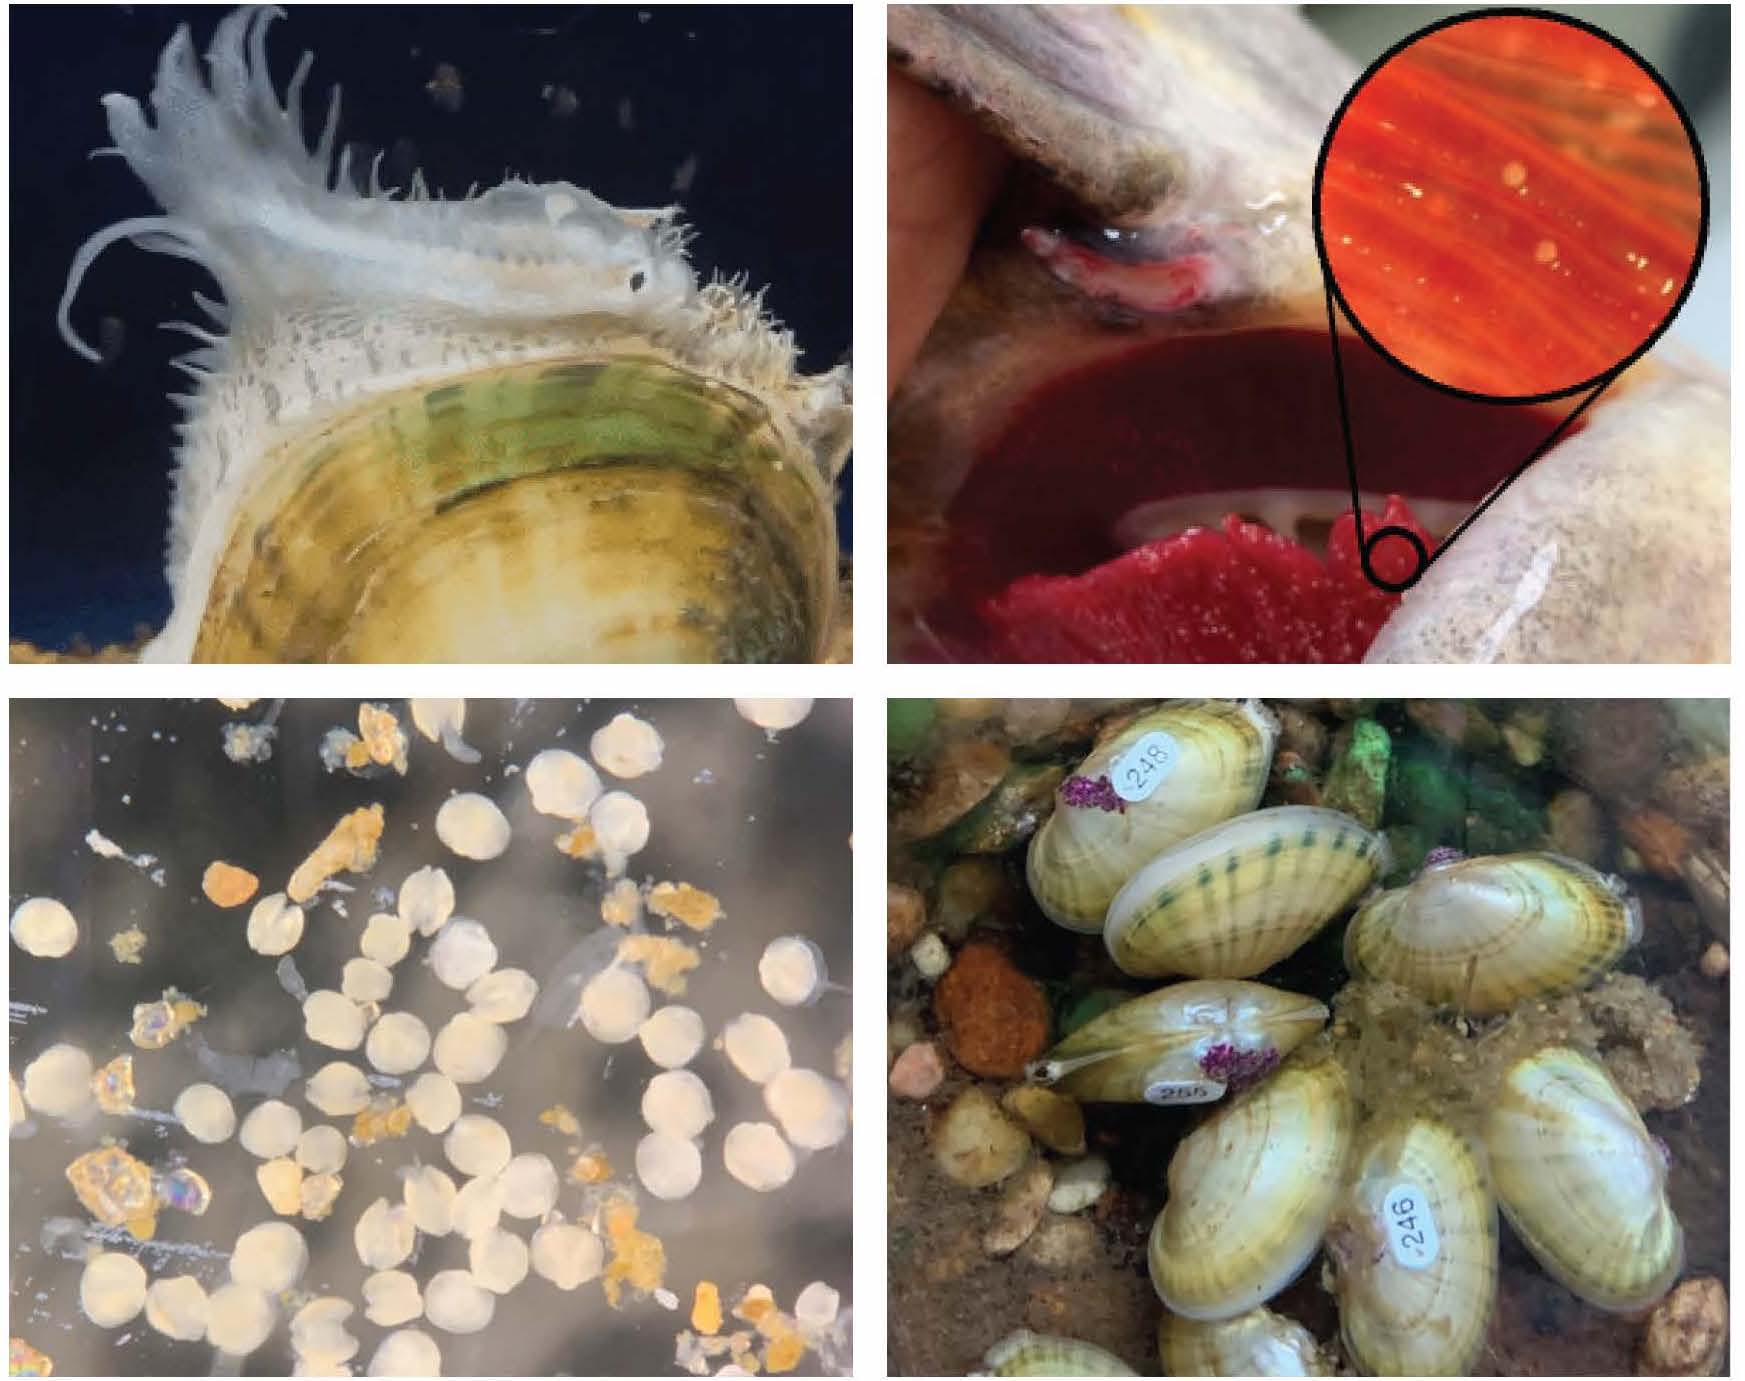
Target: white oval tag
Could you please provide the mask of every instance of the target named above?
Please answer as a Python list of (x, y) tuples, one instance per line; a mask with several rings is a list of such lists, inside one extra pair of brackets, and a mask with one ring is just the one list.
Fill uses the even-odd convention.
[(1181, 755), (1179, 745), (1170, 734), (1160, 731), (1153, 731), (1144, 735), (1114, 762), (1110, 769), (1110, 779), (1116, 794), (1123, 800), (1131, 803), (1145, 801), (1169, 775)]
[(1391, 1254), (1400, 1265), (1413, 1270), (1423, 1269), (1435, 1262), (1439, 1253), (1439, 1235), (1428, 1197), (1421, 1187), (1411, 1182), (1399, 1182), (1389, 1189), (1382, 1202), (1382, 1211)]
[(1155, 1105), (1193, 1104), (1215, 1101), (1223, 1096), (1227, 1086), (1222, 1082), (1184, 1080), (1180, 1081), (1159, 1081), (1148, 1085), (1144, 1092), (1145, 1102)]

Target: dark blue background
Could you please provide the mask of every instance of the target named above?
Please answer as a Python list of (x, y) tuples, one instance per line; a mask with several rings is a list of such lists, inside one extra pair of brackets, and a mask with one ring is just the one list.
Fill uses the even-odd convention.
[[(316, 55), (304, 96), (306, 130), (318, 131), (331, 84), (343, 86), (340, 140), (388, 151), (383, 171), (421, 166), (431, 187), (453, 196), (501, 181), (506, 169), (537, 180), (568, 179), (623, 207), (682, 203), (698, 272), (747, 273), (753, 286), (768, 284), (767, 306), (794, 330), (810, 372), (846, 357), (851, 335), (851, 72), (849, 7), (330, 7), (295, 7), (269, 30), (269, 60), (280, 96), (302, 51)], [(121, 160), (87, 158), (109, 139), (98, 97), (113, 90), (145, 98), (160, 51), (178, 23), (189, 22), (202, 55), (222, 10), (200, 6), (12, 9), (11, 634), (48, 646), (129, 639), (140, 624), (160, 626), (170, 607), (162, 567), (176, 408), (166, 398), (188, 384), (167, 362), (191, 343), (156, 328), (165, 319), (200, 319), (189, 292), (214, 293), (210, 278), (192, 265), (123, 245), (111, 248), (88, 274), (72, 312), (81, 337), (95, 344), (105, 316), (124, 323), (123, 348), (110, 365), (94, 367), (60, 341), (54, 313), (72, 255), (87, 236), (114, 221), (158, 209)], [(459, 69), (466, 94), (459, 112), (441, 110), (424, 88), (443, 61)], [(570, 87), (579, 102), (573, 116), (555, 117), (540, 92), (550, 83)], [(673, 173), (694, 154), (697, 168), (688, 193), (674, 195)], [(629, 99), (632, 128), (620, 126), (620, 103)]]

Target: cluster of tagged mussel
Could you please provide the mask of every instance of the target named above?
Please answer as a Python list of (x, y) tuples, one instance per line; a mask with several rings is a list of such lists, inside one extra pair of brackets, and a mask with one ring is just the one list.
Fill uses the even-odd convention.
[[(1549, 852), (1468, 858), (1437, 850), (1409, 886), (1375, 890), (1386, 865), (1384, 839), (1343, 813), (1298, 805), (1258, 810), (1278, 726), (1262, 705), (1187, 702), (1147, 711), (1108, 736), (1063, 785), (1054, 812), (1031, 841), (1026, 870), (1037, 903), (1058, 924), (1102, 935), (1117, 966), (1135, 978), (1188, 977), (1091, 1019), (1030, 1066), (1027, 1077), (1083, 1102), (1222, 1103), (1177, 1146), (1147, 1249), (1151, 1279), (1166, 1309), (1158, 1342), (1167, 1373), (1221, 1375), (1327, 1374), (1332, 1359), (1302, 1325), (1264, 1307), (1324, 1250), (1349, 1361), (1367, 1374), (1456, 1374), (1472, 1370), (1484, 1346), (1498, 1282), (1497, 1204), (1543, 1269), (1581, 1298), (1606, 1311), (1635, 1311), (1661, 1298), (1683, 1267), (1682, 1230), (1667, 1201), (1664, 1154), (1600, 1063), (1569, 1047), (1541, 1048), (1509, 1066), (1475, 1127), (1461, 1126), (1430, 1103), (1366, 1109), (1321, 1001), (1251, 982), (1353, 907), (1344, 958), (1355, 979), (1385, 979), (1470, 1017), (1503, 1014), (1524, 1000), (1579, 990), (1613, 966), (1640, 934), (1640, 909), (1614, 878)], [(997, 1374), (1131, 1374), (1120, 1360), (1086, 1343), (1019, 1332), (995, 1347), (986, 1363)]]

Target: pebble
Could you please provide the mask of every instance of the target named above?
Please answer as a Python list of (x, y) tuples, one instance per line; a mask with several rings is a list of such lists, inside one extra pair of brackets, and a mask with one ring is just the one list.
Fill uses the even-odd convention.
[(1095, 1227), (1090, 1217), (1074, 1216), (1052, 1216), (1046, 1218), (1021, 1250), (1020, 1259), (1027, 1264), (1049, 1271), (1081, 1270), (1100, 1258), (1102, 1252)]
[(1016, 1251), (1032, 1234), (1040, 1222), (1053, 1185), (1053, 1173), (1047, 1162), (1037, 1158), (1023, 1174), (1009, 1183), (1003, 1192), (994, 1220), (982, 1238), (982, 1247), (987, 1254), (998, 1257), (1007, 1256)]
[(236, 1130), (237, 1120), (231, 1100), (224, 1091), (209, 1083), (190, 1084), (178, 1096), (173, 1106), (174, 1114), (191, 1137), (204, 1144), (218, 1144), (228, 1140)]
[(136, 1317), (146, 1305), (148, 1279), (145, 1269), (133, 1257), (117, 1252), (99, 1252), (87, 1262), (80, 1278), (79, 1293), (81, 1308), (92, 1322), (101, 1328), (116, 1328)]
[(603, 1268), (604, 1250), (598, 1238), (586, 1228), (563, 1222), (545, 1224), (533, 1234), (530, 1255), (533, 1270), (561, 1290), (570, 1291), (597, 1277)]
[(302, 1117), (296, 1108), (280, 1100), (270, 1098), (254, 1108), (243, 1120), (239, 1135), (240, 1144), (252, 1155), (264, 1160), (290, 1155), (294, 1150), (302, 1131)]
[(889, 1078), (889, 1086), (894, 1096), (921, 1102), (931, 1096), (943, 1080), (945, 1071), (938, 1049), (931, 1041), (920, 1041), (906, 1047), (892, 1066)]
[(911, 947), (910, 958), (915, 968), (926, 981), (933, 982), (940, 978), (951, 966), (951, 953), (941, 936), (935, 932), (927, 932)]
[(78, 934), (77, 922), (69, 909), (62, 902), (49, 898), (30, 898), (20, 904), (11, 916), (10, 931), (13, 941), (28, 954), (40, 958), (60, 958), (71, 952), (76, 945)]
[(1030, 1153), (1030, 1139), (1026, 1132), (1003, 1112), (991, 1096), (978, 1085), (964, 1090), (944, 1111), (934, 1124), (932, 1138), (936, 1160), (944, 1175), (967, 1188), (982, 1188), (1004, 1181), (1020, 1169)]
[(390, 1333), (377, 1348), (368, 1365), (368, 1375), (372, 1377), (436, 1377), (440, 1375), (441, 1357), (437, 1344), (421, 1330), (405, 1329)]
[(1718, 1278), (1706, 1276), (1684, 1280), (1655, 1308), (1644, 1331), (1639, 1358), (1640, 1375), (1687, 1376), (1718, 1375), (1726, 1350), (1728, 1334), (1728, 1302), (1725, 1288)]
[(223, 861), (213, 861), (206, 869), (202, 878), (202, 891), (214, 905), (226, 909), (241, 905), (254, 895), (259, 886), (259, 879), (247, 870)]
[(493, 801), (478, 793), (459, 793), (448, 798), (438, 810), (435, 821), (435, 830), (439, 840), (456, 855), (476, 861), (486, 861), (500, 856), (507, 849), (511, 836), (510, 823)]
[(1020, 1121), (1034, 1137), (1050, 1150), (1063, 1155), (1074, 1156), (1083, 1154), (1086, 1144), (1084, 1116), (1077, 1102), (1050, 1089), (1026, 1084), (1011, 1089), (1002, 1097), (1002, 1106)]
[(840, 1293), (823, 1281), (813, 1281), (803, 1288), (797, 1297), (794, 1308), (794, 1318), (803, 1330), (817, 1331), (827, 1328), (837, 1319), (840, 1307)]
[(1725, 946), (1718, 941), (1710, 944), (1705, 950), (1700, 959), (1700, 970), (1706, 977), (1718, 980), (1727, 976), (1730, 964), (1729, 952)]
[(601, 782), (593, 767), (578, 755), (562, 749), (548, 749), (537, 754), (527, 765), (523, 777), (535, 810), (546, 815), (570, 821), (586, 820), (590, 807), (602, 792)]
[(934, 1007), (952, 1054), (966, 1070), (985, 1077), (1008, 1078), (1017, 1077), (1047, 1044), (1050, 1022), (1049, 1007), (1040, 986), (1020, 971), (998, 946), (984, 942), (972, 942), (964, 946), (934, 991)]
[(792, 1150), (773, 1125), (762, 1122), (737, 1123), (727, 1134), (723, 1148), (725, 1167), (733, 1178), (755, 1191), (768, 1192), (785, 1185), (795, 1173), (795, 1160)]
[(896, 956), (908, 950), (920, 936), (926, 921), (926, 905), (924, 896), (918, 889), (895, 883), (887, 883), (887, 956)]
[(1604, 810), (1591, 794), (1573, 786), (1555, 794), (1546, 807), (1547, 839), (1550, 850), (1598, 867), (1604, 858), (1607, 846), (1607, 828)]
[(621, 712), (591, 736), (590, 751), (596, 763), (611, 775), (623, 779), (633, 779), (659, 769), (663, 758), (664, 744), (660, 734), (653, 725), (630, 714)]
[(760, 1014), (743, 1014), (726, 1025), (722, 1034), (722, 1045), (730, 1061), (738, 1072), (753, 1083), (763, 1084), (790, 1066), (791, 1058), (785, 1034), (773, 1020)]
[(935, 919), (944, 937), (950, 942), (961, 943), (967, 936), (973, 924), (979, 920), (998, 919), (1010, 901), (1010, 889), (1001, 866), (991, 858), (980, 856), (961, 859), (944, 870), (938, 883)]
[(1092, 1154), (1066, 1163), (1058, 1167), (1053, 1188), (1046, 1203), (1051, 1212), (1061, 1214), (1076, 1213), (1095, 1204), (1107, 1190), (1110, 1180), (1110, 1166), (1104, 1157)]

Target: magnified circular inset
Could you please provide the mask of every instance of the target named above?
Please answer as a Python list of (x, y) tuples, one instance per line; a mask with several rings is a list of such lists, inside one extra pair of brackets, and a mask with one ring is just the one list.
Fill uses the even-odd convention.
[(1359, 334), (1398, 365), (1438, 387), (1469, 396), (1514, 402), (1545, 401), (1593, 385), (1639, 356), (1658, 338), (1689, 294), (1709, 224), (1706, 174), (1688, 117), (1658, 75), (1624, 45), (1593, 27), (1541, 11), (1477, 11), (1424, 29), (1390, 51), (1360, 78), (1331, 123), (1315, 176), (1315, 225), (1318, 247), (1333, 290)]

